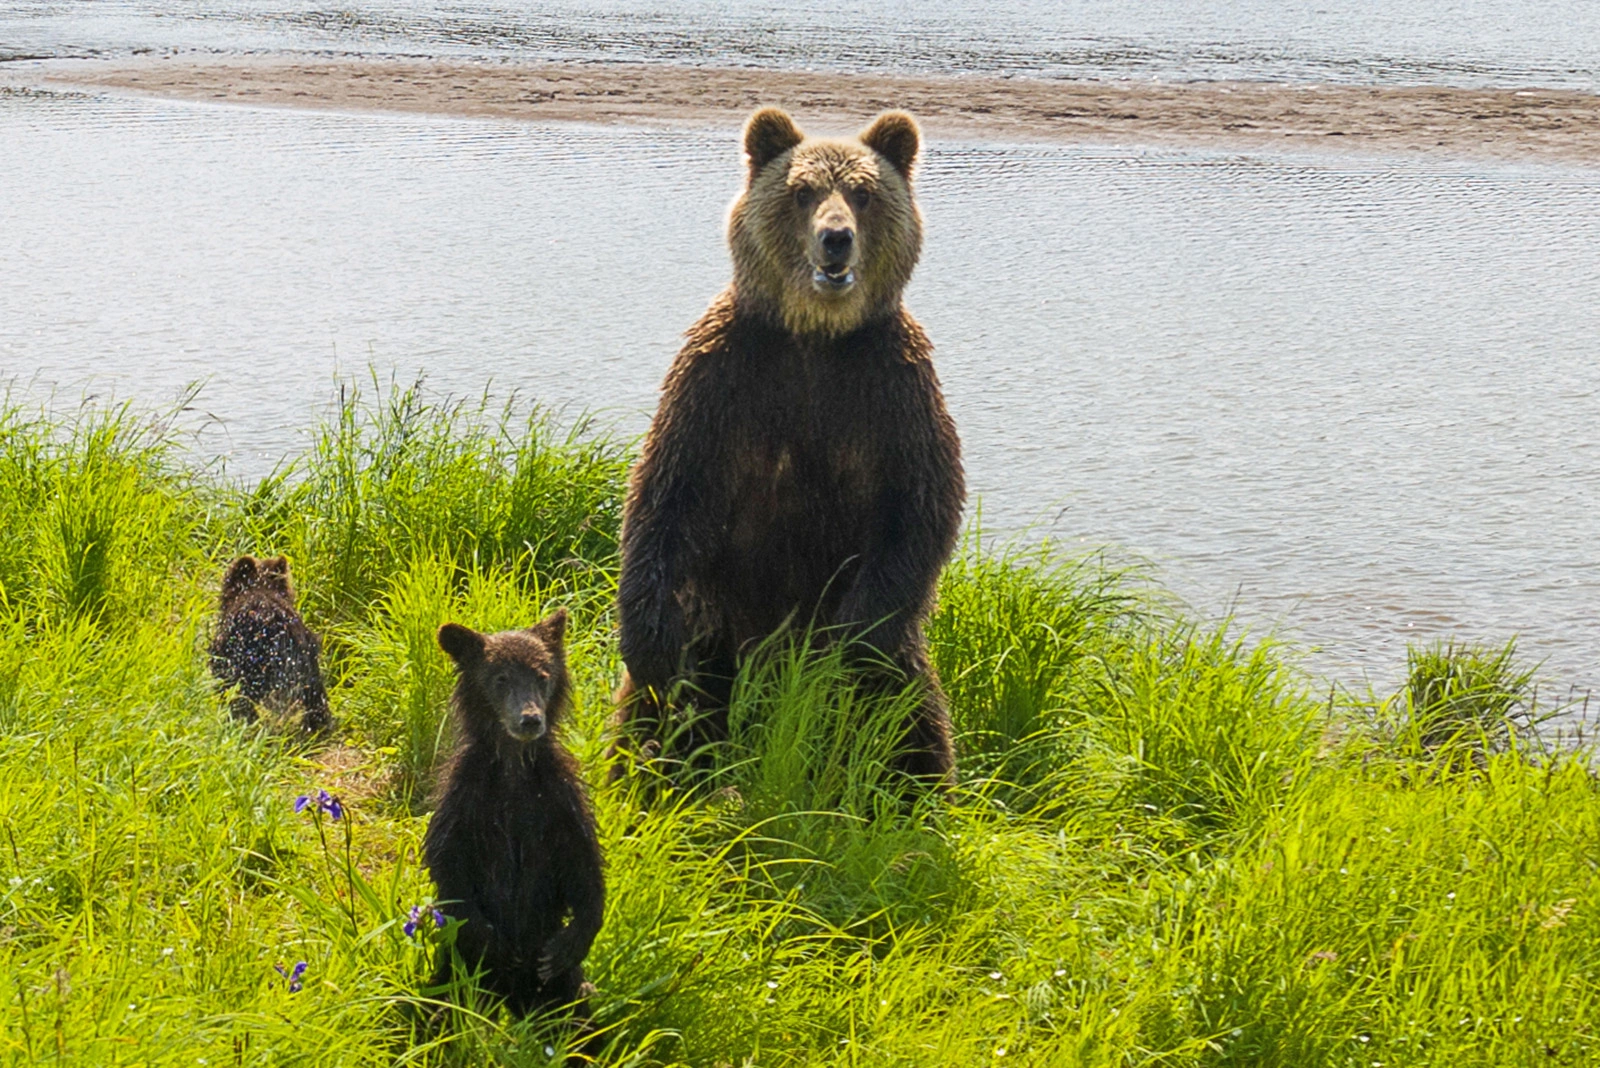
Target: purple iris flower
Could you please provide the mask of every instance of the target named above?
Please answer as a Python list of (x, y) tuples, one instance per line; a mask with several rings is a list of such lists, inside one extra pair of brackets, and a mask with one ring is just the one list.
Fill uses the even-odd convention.
[[(421, 924), (423, 912), (423, 906), (419, 905), (412, 907), (409, 911), (407, 922), (403, 926), (403, 931), (407, 938), (414, 937)], [(448, 920), (438, 908), (430, 908), (429, 911), (436, 928), (443, 928)]]
[(281, 965), (273, 965), (276, 971), (288, 981), (288, 992), (292, 994), (300, 992), (304, 986), (302, 980), (307, 967), (307, 962), (301, 961), (296, 963), (290, 971), (286, 971)]
[(313, 804), (335, 821), (341, 820), (343, 815), (343, 806), (337, 797), (329, 794), (325, 789), (319, 789), (315, 795), (300, 795), (294, 800), (293, 811), (298, 814), (304, 811)]

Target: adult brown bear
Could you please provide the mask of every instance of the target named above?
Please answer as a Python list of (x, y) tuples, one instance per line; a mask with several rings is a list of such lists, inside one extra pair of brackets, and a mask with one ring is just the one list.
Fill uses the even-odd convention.
[(965, 491), (956, 430), (946, 410), (925, 332), (902, 305), (902, 294), (921, 252), (922, 223), (911, 189), (921, 136), (913, 119), (903, 112), (884, 112), (854, 140), (807, 139), (782, 109), (755, 112), (743, 130), (748, 179), (728, 218), (734, 280), (692, 328), (664, 383), (663, 396), (631, 479), (624, 513), (619, 604), (621, 649), (627, 672), (619, 697), (621, 725), (631, 734), (659, 734), (668, 697), (679, 678), (692, 682), (701, 717), (667, 755), (681, 757), (726, 732), (725, 708), (738, 655), (788, 622), (850, 632), (889, 670), (866, 670), (883, 683), (914, 679), (923, 691), (902, 745), (901, 769), (932, 781), (949, 781), (954, 765), (947, 706), (928, 659), (923, 631), (941, 570), (957, 540)]

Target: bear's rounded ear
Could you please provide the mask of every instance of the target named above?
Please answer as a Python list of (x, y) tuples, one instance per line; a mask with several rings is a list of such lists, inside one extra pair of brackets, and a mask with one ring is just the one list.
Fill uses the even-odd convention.
[(482, 658), (485, 646), (485, 636), (463, 625), (448, 622), (439, 629), (437, 637), (439, 645), (458, 665), (465, 666), (476, 662)]
[(286, 556), (280, 555), (276, 557), (261, 561), (261, 566), (263, 570), (287, 575), (289, 566)]
[(250, 585), (255, 578), (257, 561), (254, 557), (247, 555), (238, 558), (229, 568), (223, 578), (222, 589), (225, 596), (239, 591)]
[(559, 645), (563, 643), (568, 617), (567, 611), (564, 607), (557, 609), (546, 618), (528, 629), (534, 634), (550, 645)]
[(910, 179), (920, 147), (920, 133), (917, 123), (911, 115), (903, 111), (890, 111), (880, 114), (858, 137), (862, 143), (888, 160), (906, 179)]
[(805, 137), (786, 112), (774, 106), (756, 111), (746, 123), (743, 135), (743, 144), (752, 179), (772, 160), (799, 144)]

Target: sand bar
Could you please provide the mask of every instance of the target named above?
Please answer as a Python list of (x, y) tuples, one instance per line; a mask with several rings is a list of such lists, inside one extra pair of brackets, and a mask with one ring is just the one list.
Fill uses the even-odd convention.
[(1600, 164), (1600, 95), (1562, 90), (1315, 86), (1257, 83), (1079, 82), (969, 76), (919, 77), (633, 64), (572, 63), (537, 65), (431, 60), (329, 59), (273, 56), (215, 60), (180, 57), (109, 61), (60, 61), (0, 66), (0, 83), (73, 85), (175, 98), (350, 110), (373, 110), (543, 121), (574, 121), (641, 126), (737, 125), (753, 107), (780, 104), (820, 131), (847, 129), (885, 107), (904, 107), (917, 115), (931, 135), (974, 140), (1180, 144), (1222, 148), (1353, 151), (1386, 154), (1421, 152), (1468, 158)]

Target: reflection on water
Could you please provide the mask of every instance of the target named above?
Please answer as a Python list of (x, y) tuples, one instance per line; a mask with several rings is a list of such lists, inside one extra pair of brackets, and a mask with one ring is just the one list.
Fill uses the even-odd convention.
[(0, 55), (83, 55), (138, 50), (310, 51), (473, 56), (526, 60), (593, 59), (940, 73), (969, 71), (1051, 77), (1286, 80), (1474, 85), (1542, 85), (1592, 89), (1600, 84), (1600, 8), (1590, 0), (1527, 0), (1513, 5), (1487, 0), (1173, 0), (959, 0), (865, 4), (850, 0), (650, 0), (597, 0), (579, 5), (470, 1), (441, 5), (413, 0), (366, 0), (356, 3), (237, 0), (200, 5), (180, 0), (20, 0), (0, 10)]
[[(1549, 676), (1590, 686), (1600, 681), (1600, 434), (1596, 374), (1600, 337), (1600, 171), (1063, 148), (933, 145), (920, 180), (930, 239), (909, 300), (930, 331), (988, 527), (1014, 530), (1031, 523), (1075, 543), (1122, 545), (1161, 561), (1164, 579), (1209, 612), (1231, 603), (1252, 627), (1282, 624), (1323, 648), (1313, 666), (1338, 675), (1398, 667), (1406, 639), (1455, 633), (1491, 641), (1521, 631), (1527, 653), (1550, 658)], [(721, 216), (740, 179), (734, 132), (669, 134), (387, 116), (350, 116), (46, 95), (0, 95), (0, 231), (8, 238), (0, 300), (0, 374), (69, 401), (85, 387), (158, 401), (203, 377), (203, 405), (224, 423), (204, 439), (239, 474), (258, 474), (298, 447), (337, 370), (425, 369), (438, 390), (477, 393), (486, 380), (560, 406), (600, 409), (627, 434), (642, 430), (678, 337), (728, 275)]]

